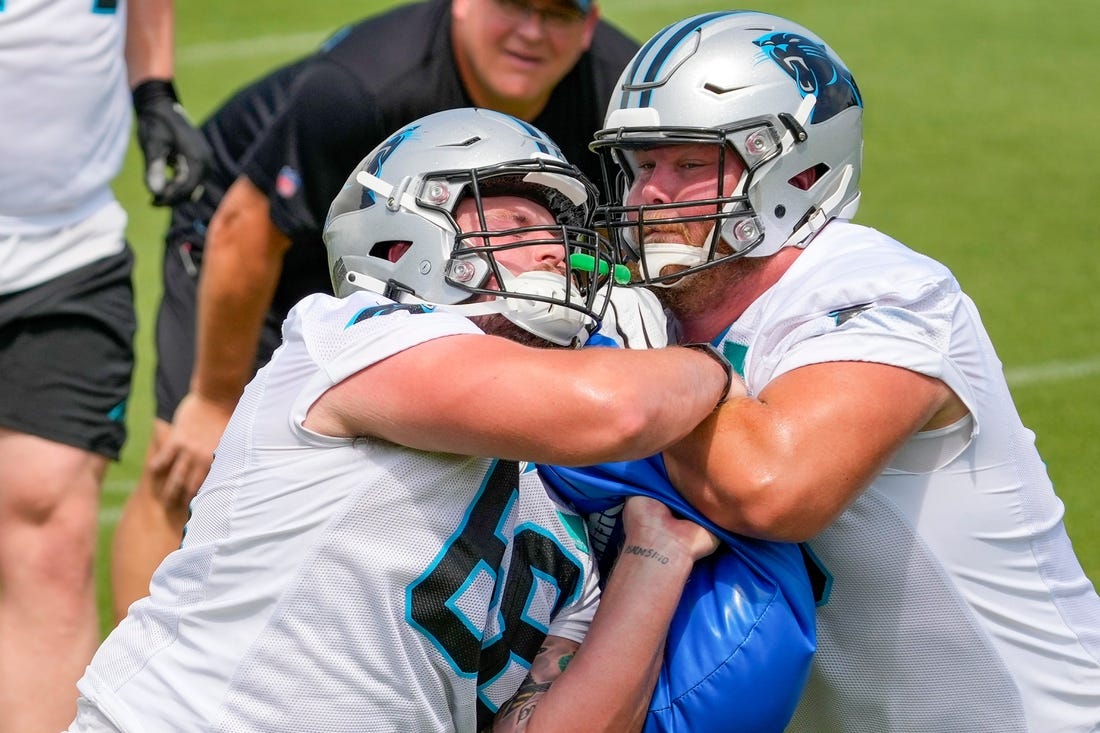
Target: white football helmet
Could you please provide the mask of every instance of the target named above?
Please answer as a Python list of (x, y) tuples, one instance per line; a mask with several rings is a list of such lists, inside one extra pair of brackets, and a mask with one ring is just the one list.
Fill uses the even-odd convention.
[[(620, 77), (602, 128), (590, 147), (601, 154), (611, 202), (601, 213), (623, 257), (638, 260), (642, 282), (667, 286), (684, 275), (737, 256), (770, 256), (786, 246), (804, 246), (831, 218), (852, 218), (858, 205), (862, 152), (862, 97), (848, 69), (824, 41), (805, 28), (781, 17), (750, 11), (722, 11), (694, 16), (664, 28), (643, 46)], [(712, 143), (730, 148), (747, 167), (732, 192), (715, 191), (715, 198), (691, 203), (713, 207), (713, 214), (664, 220), (679, 222), (710, 220), (714, 225), (707, 245), (701, 248), (674, 243), (642, 243), (645, 220), (682, 206), (684, 202), (638, 206), (621, 205), (633, 180), (632, 150), (683, 143)], [(688, 267), (661, 278), (661, 267), (672, 264)]]
[[(402, 128), (362, 159), (331, 206), (324, 231), (334, 292), (341, 298), (358, 289), (372, 290), (401, 303), (427, 303), (472, 315), (501, 313), (521, 328), (562, 346), (579, 343), (598, 327), (611, 287), (602, 287), (610, 275), (624, 271), (613, 264), (611, 246), (590, 227), (596, 204), (596, 189), (575, 166), (568, 163), (555, 143), (540, 130), (511, 116), (483, 109), (465, 108), (433, 113)], [(492, 195), (517, 195), (534, 200), (550, 211), (558, 224), (488, 232), (481, 198)], [(514, 275), (496, 261), (498, 251), (548, 242), (562, 243), (565, 273), (537, 271)], [(455, 219), (456, 208), (467, 196), (476, 199), (480, 230), (460, 232)], [(408, 242), (408, 250), (391, 262), (391, 245)], [(538, 240), (515, 240), (515, 234), (542, 233)]]

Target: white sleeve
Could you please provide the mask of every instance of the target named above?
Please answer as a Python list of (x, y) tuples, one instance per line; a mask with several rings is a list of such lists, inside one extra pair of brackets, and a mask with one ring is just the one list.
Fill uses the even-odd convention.
[(460, 334), (479, 334), (483, 332), (464, 316), (441, 311), (421, 313), (402, 310), (367, 317), (346, 327), (338, 338), (332, 338), (330, 343), (333, 348), (320, 363), (332, 383), (337, 384), (353, 374), (375, 363), (400, 352), (437, 338)]
[(558, 636), (581, 643), (586, 635), (599, 604), (600, 596), (600, 590), (598, 582), (598, 574), (594, 566), (590, 564), (589, 571), (586, 575), (582, 592), (577, 601), (562, 609), (552, 620), (547, 635)]
[(858, 361), (880, 363), (904, 368), (942, 381), (955, 392), (972, 411), (977, 404), (971, 384), (951, 355), (954, 322), (965, 305), (957, 288), (941, 283), (938, 287), (930, 288), (918, 299), (908, 302), (883, 302), (867, 305), (850, 314), (826, 314), (815, 320), (826, 322), (819, 325), (808, 322), (803, 327), (804, 332), (780, 358), (771, 378), (810, 364), (841, 361)]

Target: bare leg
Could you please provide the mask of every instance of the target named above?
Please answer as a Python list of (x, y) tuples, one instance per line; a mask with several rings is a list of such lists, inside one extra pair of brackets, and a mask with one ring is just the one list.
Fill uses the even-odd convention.
[(164, 478), (153, 473), (149, 468), (149, 461), (163, 442), (170, 428), (168, 422), (158, 419), (154, 421), (154, 428), (139, 481), (133, 493), (127, 501), (115, 532), (111, 556), (113, 605), (116, 624), (124, 618), (130, 605), (135, 601), (148, 595), (151, 576), (164, 558), (171, 552), (179, 547), (187, 514), (187, 505), (166, 506), (160, 501), (156, 485)]
[(0, 733), (55, 733), (66, 728), (76, 714), (76, 686), (99, 641), (93, 572), (100, 490), (108, 458), (30, 435), (0, 429), (0, 712)]

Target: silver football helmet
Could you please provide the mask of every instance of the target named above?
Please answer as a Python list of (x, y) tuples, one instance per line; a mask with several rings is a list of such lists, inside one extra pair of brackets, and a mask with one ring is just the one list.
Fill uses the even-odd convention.
[[(602, 129), (596, 135), (591, 149), (601, 154), (606, 181), (611, 181), (610, 205), (600, 212), (624, 258), (637, 259), (642, 282), (666, 286), (687, 274), (735, 257), (772, 255), (785, 246), (803, 247), (831, 218), (852, 218), (858, 205), (862, 152), (862, 97), (849, 71), (833, 51), (808, 29), (782, 18), (758, 12), (730, 11), (698, 15), (665, 27), (643, 46), (620, 77)], [(746, 167), (733, 191), (715, 191), (713, 198), (690, 203), (709, 207), (713, 214), (689, 217), (665, 218), (665, 222), (713, 221), (709, 242), (701, 248), (675, 243), (644, 243), (643, 226), (685, 202), (622, 206), (634, 178), (633, 150), (684, 143), (713, 143), (733, 151)], [(687, 267), (662, 278), (660, 268), (672, 264)]]
[[(529, 332), (561, 345), (580, 343), (597, 328), (608, 298), (607, 278), (623, 270), (614, 266), (610, 244), (590, 227), (596, 203), (596, 189), (575, 166), (568, 163), (555, 143), (540, 130), (511, 116), (483, 109), (468, 108), (443, 111), (422, 118), (400, 129), (363, 159), (333, 202), (323, 231), (334, 291), (341, 298), (358, 289), (373, 290), (401, 303), (427, 303), (472, 315), (499, 313)], [(557, 224), (489, 231), (481, 199), (493, 195), (519, 195), (548, 208)], [(559, 242), (563, 248), (562, 271), (536, 271), (514, 274), (496, 260), (502, 250)], [(476, 231), (460, 231), (454, 214), (461, 200), (475, 199), (480, 225)], [(408, 248), (397, 257), (391, 246), (405, 242)]]

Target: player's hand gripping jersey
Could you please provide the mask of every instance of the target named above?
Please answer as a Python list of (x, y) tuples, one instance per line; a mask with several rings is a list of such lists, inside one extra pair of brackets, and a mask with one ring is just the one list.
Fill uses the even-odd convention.
[(815, 646), (814, 600), (802, 555), (797, 545), (753, 540), (723, 531), (693, 509), (670, 484), (660, 456), (645, 460), (604, 464), (586, 468), (538, 467), (546, 483), (582, 513), (593, 515), (591, 533), (602, 566), (609, 567), (618, 551), (621, 534), (620, 505), (627, 495), (644, 495), (657, 498), (681, 514), (711, 529), (724, 543), (714, 554), (699, 561), (687, 584), (669, 630), (666, 654), (647, 720), (645, 733), (735, 733), (779, 733), (789, 721), (804, 685)]

